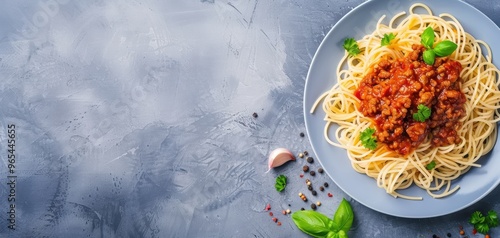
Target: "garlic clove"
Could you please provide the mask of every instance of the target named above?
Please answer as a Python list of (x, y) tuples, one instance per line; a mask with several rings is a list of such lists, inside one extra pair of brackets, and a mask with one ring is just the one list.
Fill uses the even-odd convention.
[(270, 153), (268, 161), (268, 169), (271, 170), (271, 169), (282, 165), (287, 162), (291, 160), (295, 160), (295, 156), (287, 149), (283, 148), (277, 148)]

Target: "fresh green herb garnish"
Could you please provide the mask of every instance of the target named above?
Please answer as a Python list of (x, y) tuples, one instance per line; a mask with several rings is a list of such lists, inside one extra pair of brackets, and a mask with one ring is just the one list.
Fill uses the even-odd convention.
[(432, 27), (427, 27), (421, 35), (421, 44), (428, 49), (432, 49), (433, 47), (435, 35), (434, 36), (434, 31)]
[(435, 168), (436, 164), (436, 162), (435, 161), (431, 161), (430, 163), (426, 165), (426, 169), (429, 170), (431, 170)]
[(423, 54), (423, 59), (425, 63), (429, 65), (434, 65), (435, 57), (438, 56), (442, 57), (450, 55), (457, 49), (457, 45), (451, 41), (447, 40), (442, 41), (436, 44), (434, 48), (434, 37), (435, 39), (434, 31), (432, 27), (427, 27), (424, 31), (421, 36), (421, 43), (426, 49)]
[(436, 55), (441, 57), (450, 55), (456, 50), (457, 46), (456, 44), (451, 41), (447, 40), (445, 40), (440, 42), (434, 47), (433, 51), (434, 51)]
[(279, 175), (276, 179), (275, 187), (278, 192), (280, 192), (284, 190), (287, 184), (287, 177), (284, 175)]
[(390, 43), (394, 38), (395, 40), (395, 35), (392, 33), (388, 34), (384, 34), (384, 36), (381, 41), (381, 46), (391, 45), (390, 44)]
[(429, 65), (433, 65), (435, 61), (435, 53), (432, 49), (428, 49), (423, 52), (423, 59), (425, 63)]
[(376, 140), (376, 139), (373, 135), (375, 131), (375, 129), (371, 128), (366, 128), (365, 130), (360, 133), (360, 139), (362, 143), (363, 146), (368, 149), (373, 150), (377, 147)]
[(499, 225), (499, 220), (498, 215), (495, 211), (491, 210), (489, 210), (487, 215), (486, 217), (486, 221), (490, 227), (495, 227)]
[(482, 234), (487, 234), (491, 228), (495, 227), (499, 225), (499, 219), (497, 214), (495, 211), (491, 210), (485, 216), (479, 211), (475, 211), (471, 216), (469, 220), (469, 224), (470, 222), (478, 232)]
[(309, 235), (315, 237), (329, 237), (348, 238), (347, 233), (350, 229), (352, 225), (354, 218), (354, 214), (352, 208), (347, 200), (343, 199), (342, 200), (333, 217), (333, 219), (328, 218), (327, 216), (321, 213), (311, 210), (298, 211), (293, 213), (292, 218), (295, 224), (300, 230)]
[(420, 122), (423, 122), (430, 117), (431, 113), (431, 109), (428, 107), (422, 104), (420, 104), (417, 106), (418, 112), (413, 114), (413, 119)]
[(360, 50), (356, 41), (354, 38), (346, 38), (344, 41), (343, 48), (348, 52), (349, 56), (355, 56), (360, 53)]

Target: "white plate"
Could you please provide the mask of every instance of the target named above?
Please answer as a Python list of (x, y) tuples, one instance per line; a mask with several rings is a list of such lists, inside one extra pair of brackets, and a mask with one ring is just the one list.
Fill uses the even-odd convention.
[[(461, 23), (465, 30), (478, 39), (486, 41), (491, 47), (494, 59), (500, 57), (500, 44), (495, 43), (500, 37), (500, 28), (485, 15), (467, 3), (456, 0), (451, 0), (394, 1), (373, 0), (364, 3), (354, 9), (342, 18), (328, 33), (319, 47), (312, 61), (305, 86), (304, 103), (305, 124), (312, 147), (319, 161), (333, 181), (345, 192), (354, 199), (368, 207), (380, 212), (398, 217), (419, 218), (434, 217), (449, 214), (470, 206), (491, 192), (500, 182), (500, 173), (497, 172), (500, 167), (500, 148), (498, 139), (493, 151), (478, 161), (482, 166), (481, 168), (474, 168), (454, 181), (452, 185), (460, 185), (460, 189), (450, 196), (439, 199), (432, 198), (423, 190), (415, 186), (400, 192), (407, 195), (414, 195), (423, 197), (423, 201), (415, 201), (395, 198), (386, 193), (384, 189), (377, 187), (375, 180), (357, 172), (352, 169), (345, 150), (334, 147), (326, 142), (323, 135), (325, 123), (323, 119), (325, 114), (320, 108), (313, 114), (308, 113), (316, 99), (336, 82), (335, 73), (336, 66), (344, 53), (343, 40), (349, 36), (358, 39), (374, 30), (376, 22), (384, 13), (387, 21), (398, 12), (407, 11), (411, 5), (418, 2), (423, 3), (430, 7), (434, 15), (447, 12), (454, 15)], [(494, 65), (499, 65), (497, 60)]]

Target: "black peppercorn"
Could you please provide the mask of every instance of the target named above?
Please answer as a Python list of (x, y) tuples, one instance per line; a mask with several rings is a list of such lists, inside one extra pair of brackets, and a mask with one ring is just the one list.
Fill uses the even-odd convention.
[(316, 170), (320, 173), (323, 173), (324, 172), (323, 168), (318, 168), (318, 170)]
[(300, 134), (300, 137), (304, 137), (305, 135), (302, 131)]
[(317, 207), (316, 204), (312, 203), (314, 204), (311, 204), (311, 209), (316, 210)]
[(308, 163), (313, 163), (314, 161), (312, 157), (308, 157), (307, 160)]
[(259, 117), (257, 116), (259, 115), (255, 112), (251, 115), (255, 118)]
[(320, 191), (324, 191), (324, 187), (322, 186), (320, 186), (319, 189)]
[(329, 185), (326, 181), (324, 184), (324, 187), (328, 187)]
[(310, 175), (313, 176), (315, 176), (315, 171), (310, 171)]
[(312, 191), (313, 189), (313, 188), (310, 184), (308, 187), (308, 190)]
[(313, 192), (311, 192), (313, 196), (316, 196), (317, 194), (318, 193), (314, 190), (311, 191)]
[(303, 152), (306, 157), (308, 155), (308, 151), (305, 151)]
[(310, 171), (309, 170), (309, 167), (306, 165), (303, 166), (303, 171), (306, 172)]

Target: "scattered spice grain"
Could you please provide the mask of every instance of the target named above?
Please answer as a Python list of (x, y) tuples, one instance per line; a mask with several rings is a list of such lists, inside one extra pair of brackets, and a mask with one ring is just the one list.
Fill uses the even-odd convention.
[(314, 161), (315, 160), (311, 157), (307, 157), (307, 162), (309, 163), (313, 163)]
[(305, 165), (303, 167), (303, 171), (306, 172), (310, 171), (309, 170), (309, 166)]

